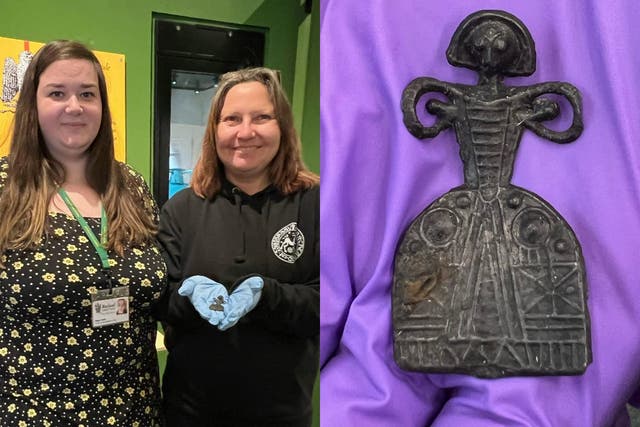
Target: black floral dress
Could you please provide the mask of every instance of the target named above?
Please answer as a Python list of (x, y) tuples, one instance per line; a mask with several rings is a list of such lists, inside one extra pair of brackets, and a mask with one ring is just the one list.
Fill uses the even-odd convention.
[[(160, 398), (157, 359), (155, 348), (156, 323), (151, 314), (151, 305), (159, 296), (165, 281), (165, 265), (158, 247), (150, 245), (127, 249), (124, 257), (109, 253), (113, 280), (121, 286), (129, 285), (129, 322), (97, 328), (91, 326), (91, 293), (108, 288), (98, 255), (78, 223), (71, 215), (49, 212), (50, 233), (36, 250), (8, 251), (3, 255), (4, 269), (0, 270), (0, 426), (160, 426), (159, 415)], [(148, 206), (155, 205), (142, 178), (129, 169), (138, 178), (139, 188)], [(0, 159), (0, 192), (8, 173), (6, 159)], [(100, 232), (100, 218), (85, 218), (97, 236)]]

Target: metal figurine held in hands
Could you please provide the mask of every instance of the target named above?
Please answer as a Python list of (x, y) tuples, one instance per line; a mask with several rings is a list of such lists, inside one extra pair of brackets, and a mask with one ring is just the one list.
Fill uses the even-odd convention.
[(209, 307), (211, 310), (216, 311), (224, 311), (224, 306), (225, 300), (223, 296), (219, 295), (212, 303)]
[[(430, 372), (462, 373), (491, 378), (520, 375), (574, 375), (583, 373), (591, 359), (589, 324), (584, 262), (578, 241), (566, 221), (543, 199), (529, 191), (510, 184), (516, 151), (524, 128), (553, 142), (567, 143), (576, 139), (583, 130), (580, 94), (568, 83), (550, 82), (521, 87), (503, 85), (504, 76), (529, 76), (535, 71), (535, 48), (530, 33), (519, 19), (503, 11), (481, 11), (468, 16), (456, 30), (446, 53), (450, 64), (475, 70), (480, 76), (476, 86), (443, 82), (427, 77), (416, 78), (404, 90), (402, 104), (405, 125), (416, 138), (430, 138), (452, 126), (455, 130), (464, 167), (464, 184), (450, 191), (432, 203), (411, 223), (396, 252), (393, 293), (394, 353), (397, 364), (403, 369)], [(564, 131), (552, 131), (541, 123), (559, 116), (560, 108), (555, 101), (540, 96), (553, 94), (565, 97), (573, 109), (573, 124)], [(440, 92), (448, 98), (447, 102), (431, 99), (426, 104), (427, 111), (438, 118), (431, 127), (422, 125), (415, 111), (420, 97), (431, 92)]]

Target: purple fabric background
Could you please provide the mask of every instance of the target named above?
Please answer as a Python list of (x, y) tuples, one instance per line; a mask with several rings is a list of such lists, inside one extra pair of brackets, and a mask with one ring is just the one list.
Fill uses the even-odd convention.
[[(326, 427), (371, 426), (624, 426), (629, 424), (625, 405), (639, 387), (640, 371), (640, 121), (640, 9), (635, 0), (441, 1), (410, 0), (324, 0), (321, 4), (321, 235), (321, 424)], [(532, 191), (548, 201), (571, 225), (582, 245), (587, 271), (594, 361), (583, 376), (483, 380), (461, 375), (432, 375), (404, 372), (395, 365), (392, 352), (391, 299), (392, 268), (396, 246), (407, 225), (433, 200), (462, 182), (462, 165), (452, 129), (430, 140), (418, 141), (403, 127), (400, 100), (402, 90), (414, 77), (427, 76), (451, 82), (476, 83), (475, 72), (449, 66), (444, 53), (456, 26), (470, 13), (480, 9), (502, 9), (513, 13), (527, 25), (536, 43), (537, 69), (533, 76), (506, 80), (510, 86), (557, 80), (573, 84), (582, 92), (585, 129), (579, 140), (567, 145), (554, 144), (525, 130), (517, 157), (512, 183)]]

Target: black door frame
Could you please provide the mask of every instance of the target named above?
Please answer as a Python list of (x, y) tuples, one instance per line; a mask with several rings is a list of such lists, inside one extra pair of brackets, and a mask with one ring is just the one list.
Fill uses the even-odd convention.
[(169, 168), (172, 71), (198, 72), (218, 74), (246, 67), (263, 65), (267, 29), (258, 27), (243, 27), (217, 23), (204, 23), (200, 21), (187, 21), (183, 18), (154, 14), (154, 64), (155, 70), (154, 83), (153, 162), (153, 194), (160, 207), (167, 201), (169, 189)]

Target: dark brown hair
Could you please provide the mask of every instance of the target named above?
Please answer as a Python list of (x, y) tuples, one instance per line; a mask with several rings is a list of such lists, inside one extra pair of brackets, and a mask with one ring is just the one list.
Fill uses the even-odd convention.
[(126, 167), (115, 160), (111, 115), (108, 104), (106, 81), (98, 59), (85, 45), (74, 41), (61, 40), (48, 43), (35, 54), (26, 71), (17, 104), (9, 157), (8, 176), (0, 198), (0, 255), (8, 249), (24, 249), (36, 245), (46, 232), (47, 216), (50, 201), (57, 189), (65, 180), (65, 171), (63, 166), (50, 155), (39, 126), (37, 103), (37, 92), (41, 74), (54, 62), (67, 59), (78, 59), (90, 61), (96, 70), (102, 105), (101, 124), (96, 137), (87, 151), (88, 157), (86, 175), (89, 185), (101, 196), (109, 222), (109, 248), (121, 254), (125, 245), (142, 243), (152, 241), (155, 231), (155, 224), (151, 207), (141, 205), (140, 184)]

